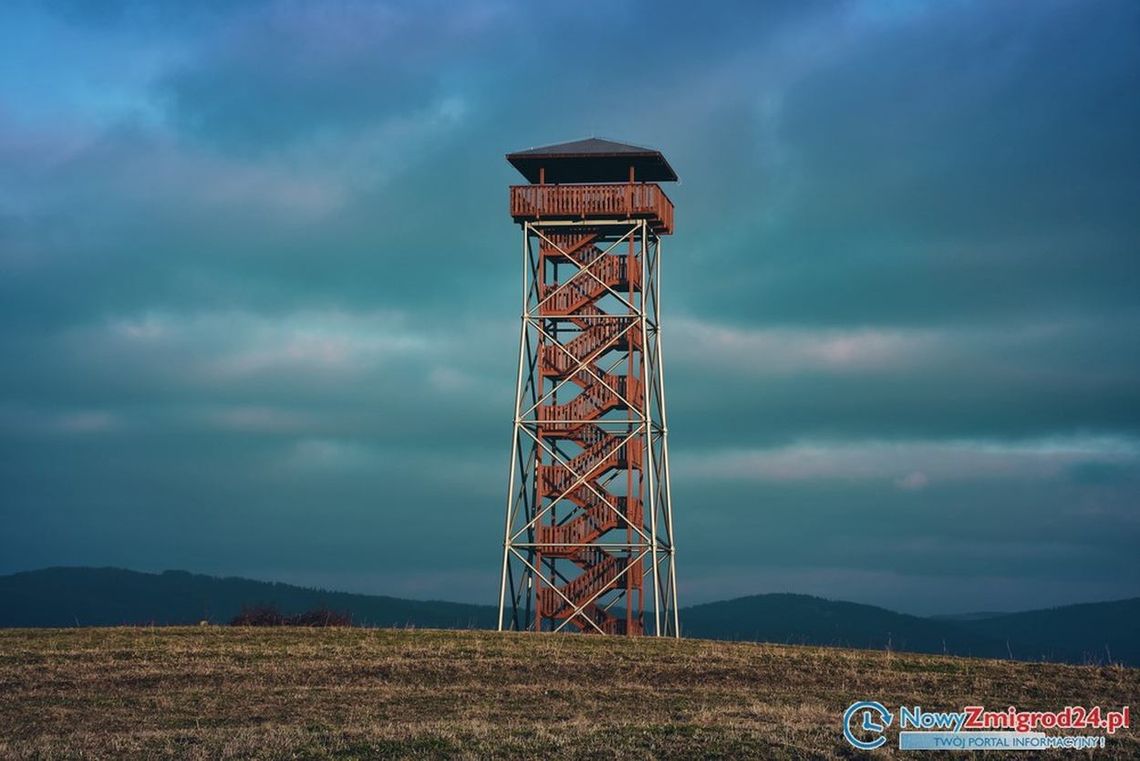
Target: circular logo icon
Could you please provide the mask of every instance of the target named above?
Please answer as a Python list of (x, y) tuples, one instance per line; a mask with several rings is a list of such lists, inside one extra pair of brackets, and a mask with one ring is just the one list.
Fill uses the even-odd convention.
[(847, 707), (843, 717), (843, 733), (846, 740), (854, 747), (861, 750), (873, 750), (886, 743), (886, 738), (883, 734), (888, 726), (892, 723), (893, 717), (883, 705), (876, 701), (858, 701)]

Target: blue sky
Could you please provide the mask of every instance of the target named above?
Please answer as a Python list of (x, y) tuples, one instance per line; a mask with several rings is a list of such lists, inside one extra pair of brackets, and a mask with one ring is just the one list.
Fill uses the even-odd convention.
[(1140, 7), (1131, 2), (431, 3), (257, 1), (184, 3), (12, 0), (0, 12), (0, 573), (61, 564), (192, 569), (387, 594), (487, 602), (495, 599), (517, 330), (517, 232), (506, 213), (507, 151), (595, 135), (661, 148), (679, 173), (677, 234), (667, 241), (663, 300), (682, 603), (760, 592), (799, 591), (922, 613), (1029, 607), (1140, 595), (1140, 95)]

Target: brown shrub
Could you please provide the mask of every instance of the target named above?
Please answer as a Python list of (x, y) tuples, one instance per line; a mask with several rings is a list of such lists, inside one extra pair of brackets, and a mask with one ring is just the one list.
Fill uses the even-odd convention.
[(351, 616), (346, 613), (334, 611), (324, 608), (319, 608), (311, 610), (286, 618), (286, 625), (295, 626), (322, 627), (342, 627), (351, 626)]
[(316, 627), (340, 627), (351, 626), (351, 616), (346, 613), (334, 611), (324, 608), (318, 608), (290, 616), (283, 615), (275, 606), (270, 605), (244, 606), (241, 612), (229, 622), (233, 626), (293, 626)]
[(235, 626), (284, 626), (285, 618), (274, 605), (256, 605), (254, 606), (243, 606), (242, 611), (230, 621), (230, 625)]

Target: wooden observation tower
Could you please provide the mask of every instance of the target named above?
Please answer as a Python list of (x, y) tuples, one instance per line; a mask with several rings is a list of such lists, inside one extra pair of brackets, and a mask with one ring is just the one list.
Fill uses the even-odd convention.
[(674, 206), (658, 183), (678, 180), (660, 151), (593, 138), (508, 154), (507, 160), (531, 183), (510, 187), (510, 213), (522, 229), (522, 314), (513, 437), (502, 562), (498, 629), (668, 636), (679, 635), (663, 368), (661, 359), (659, 290), (663, 236), (673, 233)]

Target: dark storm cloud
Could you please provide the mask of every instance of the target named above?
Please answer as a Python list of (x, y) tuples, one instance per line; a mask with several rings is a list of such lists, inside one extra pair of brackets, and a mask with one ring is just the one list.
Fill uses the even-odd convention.
[[(1134, 245), (1140, 234), (1140, 153), (1134, 149), (1134, 127), (1140, 123), (1140, 102), (1132, 95), (1140, 62), (1136, 37), (1140, 14), (1135, 5), (1119, 3), (1081, 11), (1074, 4), (1038, 4), (1035, 13), (1015, 4), (952, 6), (854, 41), (830, 64), (814, 68), (777, 100), (779, 147), (786, 155), (775, 200), (781, 213), (769, 219), (762, 214), (766, 199), (753, 194), (754, 214), (740, 222), (749, 229), (758, 255), (737, 278), (704, 281), (709, 289), (701, 307), (731, 309), (735, 315), (800, 322), (855, 323), (954, 321), (1038, 312), (1134, 311), (1140, 268)], [(825, 301), (804, 297), (810, 292), (833, 294)]]
[(409, 4), (350, 3), (282, 6), (240, 17), (194, 65), (172, 73), (160, 86), (170, 101), (172, 117), (186, 130), (207, 141), (243, 151), (272, 150), (282, 143), (330, 132), (334, 135), (432, 106), (451, 87), (463, 84), (463, 61), (492, 52), (496, 37), (488, 33), (507, 20), (505, 9), (467, 3)]
[[(672, 362), (671, 425), (681, 440), (708, 445), (778, 445), (802, 437), (861, 437), (928, 438), (987, 436), (1001, 438), (1029, 438), (1061, 434), (1135, 432), (1140, 426), (1136, 389), (1140, 387), (1140, 335), (1135, 320), (1094, 319), (1083, 321), (979, 324), (971, 318), (963, 326), (937, 328), (832, 330), (771, 328), (755, 329), (676, 320), (665, 347)], [(758, 423), (750, 426), (724, 426), (725, 400), (731, 400), (733, 414)]]
[[(666, 341), (684, 579), (695, 598), (788, 588), (917, 608), (1019, 607), (1137, 591), (1138, 488), (1140, 156), (1134, 145), (1140, 13), (1132, 3), (942, 4), (608, 4), (564, 10), (511, 3), (56, 3), (9, 5), (0, 89), (0, 479), (5, 485), (0, 571), (67, 562), (227, 572), (383, 592), (488, 599), (492, 590), (517, 325), (517, 240), (505, 213), (506, 151), (595, 133), (662, 147), (677, 170), (678, 234), (665, 243)], [(454, 550), (422, 561), (408, 536), (429, 536)], [(973, 605), (957, 583), (995, 590)]]

